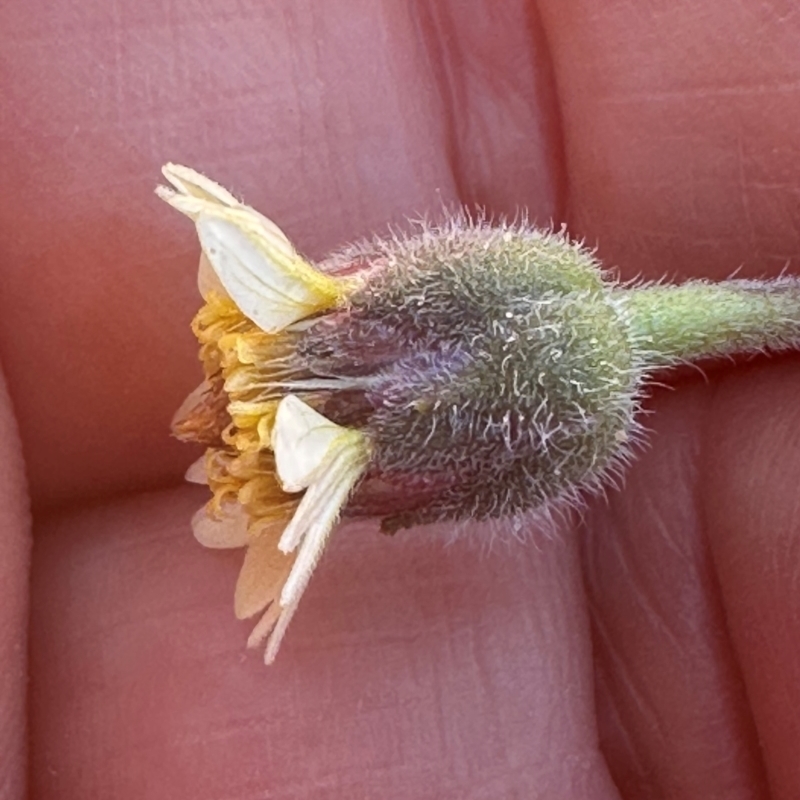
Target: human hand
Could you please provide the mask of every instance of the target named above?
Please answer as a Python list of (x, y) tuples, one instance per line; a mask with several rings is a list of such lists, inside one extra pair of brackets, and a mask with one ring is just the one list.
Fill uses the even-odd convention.
[[(209, 554), (191, 539), (187, 520), (204, 495), (188, 487), (171, 488), (194, 453), (165, 437), (169, 416), (199, 375), (188, 323), (196, 306), (194, 238), (151, 195), (161, 162), (172, 159), (204, 169), (273, 217), (310, 256), (410, 215), (459, 201), (507, 214), (525, 206), (540, 223), (564, 219), (627, 275), (724, 277), (742, 263), (747, 275), (777, 274), (797, 252), (797, 23), (759, 5), (652, 8), (571, 3), (497, 4), (329, 4), (322, 10), (278, 3), (266, 8), (143, 4), (93, 9), (76, 4), (1, 11), (12, 113), (2, 123), (6, 189), (0, 202), (6, 274), (0, 319), (0, 344), (37, 512), (33, 577), (30, 682), (31, 791), (36, 797), (444, 797), (793, 797), (798, 791), (798, 559), (796, 359), (784, 358), (656, 393), (650, 446), (608, 504), (594, 501), (581, 524), (487, 556), (418, 531), (387, 539), (364, 527), (340, 529), (274, 667), (240, 652), (248, 629), (232, 619), (231, 596), (241, 554)], [(9, 414), (0, 429), (6, 452), (2, 652), (8, 792), (20, 786), (25, 511)]]

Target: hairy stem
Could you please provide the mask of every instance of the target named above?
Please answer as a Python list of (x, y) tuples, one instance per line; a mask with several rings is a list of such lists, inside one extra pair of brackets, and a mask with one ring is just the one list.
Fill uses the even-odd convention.
[(655, 285), (618, 290), (626, 310), (634, 339), (647, 354), (647, 363), (653, 367), (666, 366), (685, 361), (753, 352), (793, 349), (800, 347), (800, 279), (788, 277), (769, 281), (731, 280), (719, 283), (691, 281), (681, 285)]

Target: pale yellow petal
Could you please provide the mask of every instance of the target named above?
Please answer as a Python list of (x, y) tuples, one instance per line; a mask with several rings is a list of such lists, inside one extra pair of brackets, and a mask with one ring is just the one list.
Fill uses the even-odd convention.
[(192, 528), (195, 538), (204, 546), (216, 549), (231, 549), (245, 546), (248, 542), (247, 530), (248, 518), (243, 508), (238, 503), (227, 503), (223, 506), (221, 516), (210, 515), (205, 507), (201, 508), (192, 518)]
[(261, 611), (278, 596), (294, 559), (280, 552), (277, 547), (277, 535), (283, 525), (282, 521), (275, 524), (274, 535), (266, 534), (251, 539), (236, 586), (234, 605), (236, 617), (240, 619), (248, 618)]
[[(196, 222), (204, 215), (228, 221), (250, 237), (282, 266), (290, 268), (294, 261), (313, 269), (302, 260), (289, 240), (283, 232), (274, 222), (248, 206), (240, 205), (230, 207), (202, 197), (183, 194), (162, 186), (156, 188), (156, 194), (175, 209)], [(335, 280), (320, 273), (322, 285), (330, 285)], [(311, 273), (312, 278), (316, 272)]]
[(276, 333), (296, 322), (334, 304), (340, 292), (334, 279), (317, 272), (309, 265), (294, 255), (288, 256), (270, 244), (258, 229), (250, 229), (230, 211), (224, 215), (216, 213), (202, 213), (197, 220), (197, 230), (201, 245), (219, 279), (242, 313), (267, 333)]
[(272, 447), (275, 454), (277, 475), (285, 492), (297, 492), (308, 487), (321, 468), (333, 443), (348, 430), (334, 423), (295, 396), (287, 394), (278, 405), (272, 433)]

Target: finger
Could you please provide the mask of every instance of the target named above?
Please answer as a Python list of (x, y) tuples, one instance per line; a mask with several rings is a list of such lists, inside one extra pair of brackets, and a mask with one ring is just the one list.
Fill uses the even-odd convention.
[(186, 523), (202, 494), (186, 489), (122, 501), (50, 520), (37, 531), (32, 630), (32, 772), (35, 797), (209, 798), (250, 796), (351, 798), (356, 797), (568, 797), (572, 800), (614, 800), (617, 796), (596, 746), (590, 655), (575, 538), (542, 539), (537, 547), (500, 549), (485, 556), (459, 543), (447, 548), (427, 530), (387, 538), (361, 526), (339, 530), (307, 593), (275, 665), (266, 669), (260, 655), (241, 651), (250, 629), (233, 621), (232, 590), (242, 553), (203, 550), (192, 539)]
[(704, 524), (704, 507), (697, 482), (703, 466), (701, 447), (713, 392), (710, 386), (686, 384), (679, 393), (662, 394), (654, 405), (655, 415), (646, 421), (652, 430), (646, 450), (625, 481), (624, 491), (610, 493), (608, 503), (595, 503), (588, 528), (584, 556), (595, 649), (598, 719), (601, 741), (616, 783), (625, 798), (660, 797), (675, 798), (722, 797), (731, 800), (768, 797), (758, 740), (736, 654), (728, 639), (724, 603), (720, 597)]
[(511, 214), (522, 206), (546, 223), (554, 215), (553, 126), (542, 107), (553, 100), (538, 75), (544, 56), (539, 31), (523, 0), (505, 4), (501, 15), (490, 1), (472, 3), (466, 15), (460, 3), (333, 2), (300, 6), (290, 0), (232, 7), (224, 0), (166, 6), (158, 0), (147, 0), (121, 9), (99, 8), (86, 17), (83, 3), (47, 4), (35, 15), (9, 3), (0, 12), (0, 28), (6, 60), (6, 113), (0, 125), (4, 187), (0, 201), (0, 243), (4, 252), (4, 292), (0, 302), (0, 347), (19, 414), (34, 499), (46, 504), (177, 480), (195, 455), (166, 437), (171, 414), (200, 378), (189, 323), (197, 307), (195, 276), (198, 247), (191, 229), (152, 195), (162, 162), (183, 161), (208, 173), (281, 224), (302, 250), (315, 257), (347, 241), (465, 199)]
[(30, 529), (27, 493), (18, 432), (3, 378), (0, 374), (0, 798), (7, 800), (25, 797), (26, 755), (26, 738), (27, 633)]
[(746, 0), (733, 7), (724, 0), (709, 2), (636, 3), (545, 0), (540, 4), (552, 50), (562, 114), (572, 230), (599, 244), (601, 257), (632, 275), (641, 273), (649, 277), (700, 275), (723, 279), (743, 265), (742, 275), (778, 274), (789, 262), (795, 270), (800, 249), (796, 196), (800, 182), (800, 62), (796, 57), (800, 34), (800, 18), (782, 5)]
[(723, 383), (712, 407), (704, 509), (731, 637), (742, 672), (774, 798), (795, 797), (800, 789), (800, 766), (796, 757), (800, 743), (800, 636), (800, 506), (797, 501), (800, 466), (800, 412), (797, 400), (800, 389), (800, 367), (794, 363), (779, 367), (766, 367), (729, 378)]

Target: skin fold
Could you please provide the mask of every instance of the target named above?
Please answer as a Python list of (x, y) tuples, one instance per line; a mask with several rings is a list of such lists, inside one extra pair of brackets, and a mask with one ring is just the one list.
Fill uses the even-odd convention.
[[(788, 799), (800, 796), (800, 504), (800, 358), (791, 355), (693, 371), (654, 391), (644, 420), (652, 437), (625, 481), (547, 537), (531, 531), (529, 544), (446, 545), (448, 531), (411, 531), (389, 540), (367, 524), (349, 525), (336, 534), (274, 668), (242, 650), (249, 626), (233, 620), (232, 592), (241, 554), (205, 551), (190, 538), (189, 517), (206, 495), (179, 480), (197, 452), (167, 437), (170, 415), (201, 377), (189, 322), (197, 307), (195, 235), (151, 193), (165, 160), (192, 164), (271, 216), (310, 258), (403, 219), (461, 203), (567, 226), (626, 278), (757, 277), (797, 271), (800, 254), (800, 19), (792, 2), (739, 2), (442, 1), (102, 3), (38, 0), (0, 5), (3, 74), (0, 125), (0, 268), (0, 352), (9, 398), (0, 397), (0, 571), (0, 798), (60, 798), (329, 798)], [(33, 559), (29, 577), (29, 498), (33, 508)]]

